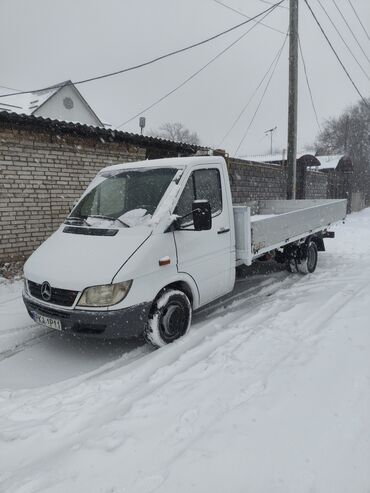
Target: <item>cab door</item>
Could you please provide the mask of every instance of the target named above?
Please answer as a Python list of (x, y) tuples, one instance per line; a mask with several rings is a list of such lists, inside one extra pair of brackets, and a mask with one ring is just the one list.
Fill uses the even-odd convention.
[(174, 213), (181, 216), (191, 213), (193, 201), (197, 199), (207, 199), (211, 205), (212, 217), (212, 228), (207, 231), (194, 231), (191, 214), (180, 221), (180, 229), (173, 231), (177, 250), (177, 271), (189, 274), (195, 281), (199, 290), (201, 306), (225, 294), (231, 290), (231, 242), (230, 219), (227, 201), (222, 186), (222, 170), (218, 165), (200, 167), (192, 172), (180, 197)]

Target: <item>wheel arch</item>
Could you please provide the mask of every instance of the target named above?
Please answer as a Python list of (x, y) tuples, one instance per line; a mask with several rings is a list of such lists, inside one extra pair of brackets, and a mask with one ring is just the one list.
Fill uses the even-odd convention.
[(324, 239), (322, 236), (322, 235), (321, 231), (320, 233), (311, 236), (311, 241), (314, 241), (316, 244), (318, 253), (319, 252), (325, 252), (325, 248)]
[(153, 302), (166, 290), (172, 289), (181, 291), (188, 296), (190, 302), (193, 310), (199, 307), (199, 292), (195, 283), (192, 279), (190, 280), (182, 278), (178, 278), (180, 279), (175, 279), (169, 282), (165, 285), (160, 288), (153, 300)]
[(310, 241), (311, 241), (315, 242), (318, 251), (325, 251), (325, 246), (324, 241), (322, 236), (322, 232), (314, 234), (313, 234), (307, 237), (305, 241), (306, 245), (308, 245)]

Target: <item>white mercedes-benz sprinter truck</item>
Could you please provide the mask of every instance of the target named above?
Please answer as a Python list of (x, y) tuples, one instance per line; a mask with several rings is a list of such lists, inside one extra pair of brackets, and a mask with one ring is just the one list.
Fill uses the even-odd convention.
[(323, 250), (323, 238), (329, 225), (345, 217), (345, 201), (272, 201), (261, 206), (260, 221), (254, 222), (250, 207), (233, 207), (227, 166), (223, 157), (201, 156), (146, 161), (109, 166), (98, 173), (63, 224), (30, 257), (24, 266), (25, 284), (23, 298), (28, 311), (33, 320), (48, 327), (77, 334), (125, 338), (142, 335), (155, 346), (162, 346), (184, 335), (190, 327), (192, 311), (232, 291), (235, 280), (235, 266), (242, 264), (250, 265), (254, 259), (263, 257), (267, 252), (281, 262), (288, 262), (290, 269), (307, 273), (316, 270), (317, 250)]

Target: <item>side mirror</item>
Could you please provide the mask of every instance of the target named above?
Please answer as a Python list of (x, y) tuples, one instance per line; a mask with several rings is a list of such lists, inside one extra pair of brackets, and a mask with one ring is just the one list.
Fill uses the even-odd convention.
[(207, 200), (195, 200), (192, 205), (192, 212), (194, 225), (194, 229), (197, 231), (210, 230), (212, 227), (212, 221), (211, 206)]

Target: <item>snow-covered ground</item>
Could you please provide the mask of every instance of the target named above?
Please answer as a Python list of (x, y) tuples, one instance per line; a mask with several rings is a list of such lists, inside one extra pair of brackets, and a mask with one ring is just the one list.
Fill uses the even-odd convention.
[(320, 254), (318, 270), (312, 275), (300, 276), (278, 271), (266, 276), (260, 272), (239, 283), (231, 296), (199, 313), (187, 337), (155, 352), (141, 342), (111, 343), (71, 338), (34, 326), (21, 305), (21, 282), (0, 281), (0, 491), (8, 493), (160, 492), (265, 493), (369, 493), (370, 486), (370, 209), (349, 216), (346, 225), (337, 227), (337, 239), (326, 241), (327, 252)]

